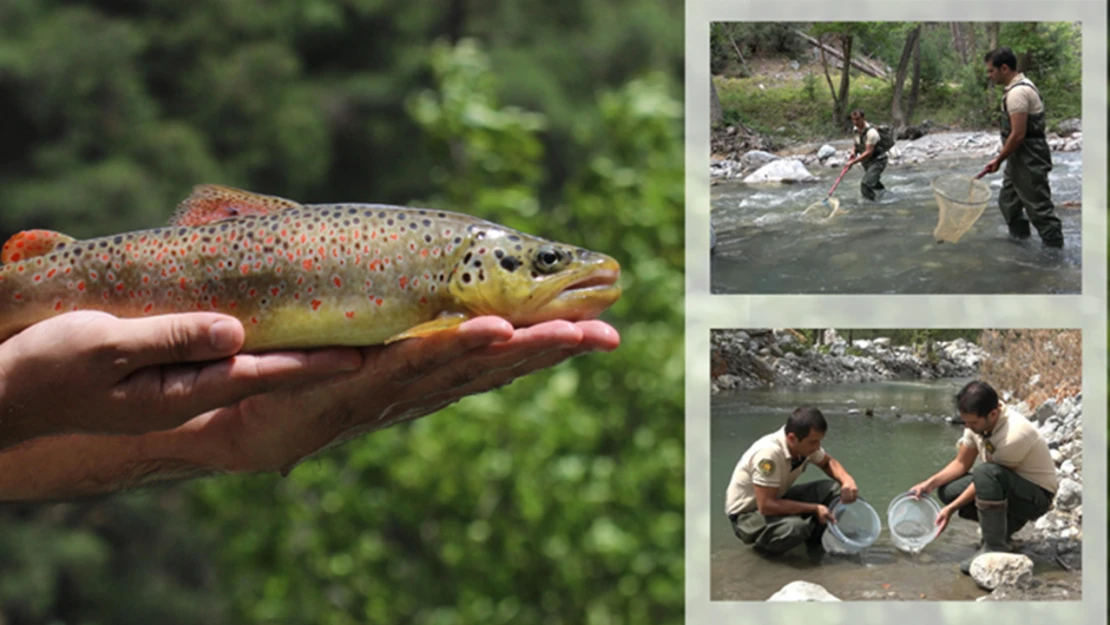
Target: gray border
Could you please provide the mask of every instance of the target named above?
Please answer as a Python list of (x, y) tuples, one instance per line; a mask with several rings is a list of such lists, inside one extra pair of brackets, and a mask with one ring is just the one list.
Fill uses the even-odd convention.
[[(942, 625), (990, 621), (1105, 623), (1107, 606), (1106, 540), (1107, 306), (1107, 145), (1106, 3), (1101, 0), (1060, 2), (984, 1), (898, 2), (871, 0), (852, 3), (785, 0), (758, 3), (717, 0), (688, 0), (686, 4), (686, 351), (686, 623), (756, 623), (760, 625), (803, 622), (867, 624)], [(939, 602), (854, 602), (847, 604), (771, 604), (756, 602), (710, 602), (709, 597), (709, 514), (717, 513), (719, 496), (709, 491), (709, 331), (715, 327), (1078, 327), (1084, 330), (1084, 483), (1085, 511), (1083, 597), (1081, 602), (1012, 603)], [(1083, 24), (1084, 155), (1083, 208), (1083, 285), (1082, 296), (783, 296), (709, 295), (709, 131), (709, 71), (708, 38), (710, 21), (797, 21), (802, 20), (945, 20), (985, 21), (995, 19), (1039, 21), (1081, 20)]]

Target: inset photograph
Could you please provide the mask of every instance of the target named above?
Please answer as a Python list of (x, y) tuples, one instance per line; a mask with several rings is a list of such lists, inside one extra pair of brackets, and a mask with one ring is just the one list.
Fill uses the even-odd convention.
[(1077, 22), (714, 22), (711, 26), (711, 292), (719, 294), (1075, 294), (1081, 293), (1082, 149), (1081, 23)]
[(942, 601), (978, 600), (1005, 601), (1081, 600), (1082, 456), (1081, 332), (1077, 330), (837, 329), (721, 329), (712, 331), (711, 468), (711, 599), (715, 601), (911, 600)]

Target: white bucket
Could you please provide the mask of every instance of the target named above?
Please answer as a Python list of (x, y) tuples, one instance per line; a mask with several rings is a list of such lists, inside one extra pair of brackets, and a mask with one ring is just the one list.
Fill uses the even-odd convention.
[(921, 552), (925, 546), (934, 540), (939, 533), (939, 529), (935, 524), (935, 519), (942, 507), (928, 495), (917, 498), (907, 491), (893, 499), (888, 507), (887, 518), (893, 544), (900, 550), (914, 554)]
[(850, 504), (843, 504), (837, 496), (828, 507), (837, 522), (828, 524), (822, 538), (822, 545), (828, 553), (852, 554), (857, 553), (869, 546), (878, 538), (882, 528), (880, 518), (874, 509), (862, 498), (858, 498)]

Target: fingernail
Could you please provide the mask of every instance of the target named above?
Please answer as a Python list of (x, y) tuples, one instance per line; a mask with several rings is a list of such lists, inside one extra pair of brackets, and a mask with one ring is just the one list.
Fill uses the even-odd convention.
[(234, 349), (237, 343), (237, 334), (235, 324), (229, 321), (221, 320), (213, 324), (210, 328), (210, 342), (213, 349), (221, 352), (225, 352)]

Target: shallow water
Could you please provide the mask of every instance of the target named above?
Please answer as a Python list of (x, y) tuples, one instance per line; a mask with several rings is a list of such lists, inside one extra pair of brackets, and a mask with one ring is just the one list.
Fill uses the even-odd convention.
[(1081, 288), (1081, 209), (1060, 207), (1064, 203), (1081, 201), (1081, 158), (1079, 153), (1053, 153), (1054, 168), (1049, 177), (1055, 204), (1064, 228), (1065, 249), (1045, 250), (1034, 230), (1032, 238), (1019, 242), (1010, 240), (996, 204), (1003, 174), (985, 176), (993, 194), (989, 205), (970, 231), (954, 244), (937, 244), (933, 237), (939, 212), (930, 184), (940, 173), (955, 172), (973, 175), (982, 169), (985, 159), (960, 159), (888, 167), (881, 178), (888, 191), (876, 203), (863, 200), (858, 192), (862, 168), (851, 169), (833, 194), (840, 201), (840, 214), (828, 220), (801, 215), (809, 205), (824, 199), (840, 171), (836, 168), (809, 168), (821, 181), (810, 184), (752, 186), (732, 181), (712, 187), (712, 221), (717, 245), (711, 261), (711, 288), (713, 293), (762, 294), (787, 293), (951, 293), (978, 294), (1005, 293), (1079, 293)]
[[(952, 460), (961, 429), (940, 420), (950, 411), (953, 395), (966, 380), (824, 385), (801, 388), (735, 392), (714, 396), (711, 411), (711, 502), (711, 599), (716, 600), (764, 600), (788, 583), (801, 579), (819, 584), (841, 599), (899, 599), (966, 600), (985, 595), (969, 577), (959, 573), (958, 563), (976, 550), (977, 524), (954, 517), (945, 532), (914, 556), (898, 550), (891, 542), (886, 513), (890, 501)], [(830, 423), (824, 443), (825, 450), (843, 464), (857, 482), (861, 496), (878, 512), (884, 528), (876, 542), (862, 553), (848, 556), (824, 554), (814, 560), (801, 547), (776, 559), (763, 558), (735, 537), (724, 511), (724, 495), (736, 461), (754, 440), (780, 427), (793, 409), (802, 404), (817, 405)], [(798, 483), (828, 477), (813, 466), (804, 472)], [(874, 408), (874, 417), (848, 413), (849, 408), (862, 411), (869, 406)], [(1038, 576), (1047, 568), (1038, 564)]]

